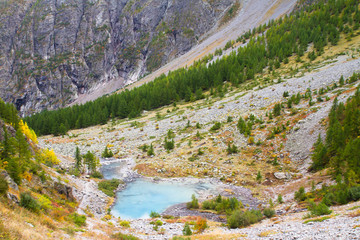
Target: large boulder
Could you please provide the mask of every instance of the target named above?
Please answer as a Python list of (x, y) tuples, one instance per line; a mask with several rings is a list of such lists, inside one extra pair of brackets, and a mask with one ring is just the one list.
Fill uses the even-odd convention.
[(274, 177), (280, 180), (290, 180), (292, 178), (292, 174), (288, 172), (275, 172), (274, 175)]
[(76, 200), (75, 199), (72, 193), (73, 191), (72, 187), (70, 186), (68, 186), (59, 182), (54, 182), (54, 186), (53, 186), (56, 191), (60, 194), (61, 194), (65, 195), (68, 200), (72, 201)]

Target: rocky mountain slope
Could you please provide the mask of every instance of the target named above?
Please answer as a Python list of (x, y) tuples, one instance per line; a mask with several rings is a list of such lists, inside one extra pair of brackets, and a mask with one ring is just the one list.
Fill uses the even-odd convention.
[(186, 52), (197, 43), (199, 39), (216, 24), (226, 20), (224, 15), (229, 14), (233, 15), (240, 8), (240, 3), (235, 0), (205, 1), (197, 0), (191, 2), (183, 0), (178, 1), (158, 0), (126, 0), (116, 1), (94, 0), (89, 1), (81, 0), (31, 0), (15, 1), (9, 0), (0, 4), (1, 33), (0, 38), (0, 80), (1, 97), (6, 101), (15, 103), (24, 115), (44, 109), (53, 109), (66, 105), (77, 98), (79, 94), (90, 92), (100, 84), (106, 82), (112, 83), (111, 91), (124, 86), (127, 82), (136, 80), (141, 76), (156, 69), (172, 59)]

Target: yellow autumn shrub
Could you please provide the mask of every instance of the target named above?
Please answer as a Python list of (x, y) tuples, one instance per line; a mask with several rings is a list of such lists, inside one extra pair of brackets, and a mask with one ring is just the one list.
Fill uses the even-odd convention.
[(21, 132), (30, 140), (34, 143), (37, 144), (38, 142), (36, 134), (33, 130), (29, 128), (26, 122), (25, 123), (21, 120), (20, 119), (19, 125)]
[(40, 158), (41, 162), (45, 163), (46, 164), (56, 165), (60, 163), (60, 162), (56, 156), (53, 149), (49, 150), (50, 149), (43, 149), (43, 150), (40, 154)]

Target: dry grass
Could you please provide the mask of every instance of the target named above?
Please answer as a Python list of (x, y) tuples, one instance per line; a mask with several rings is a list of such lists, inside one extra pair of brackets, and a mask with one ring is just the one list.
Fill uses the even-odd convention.
[[(57, 229), (58, 226), (46, 216), (41, 214), (36, 214), (15, 205), (12, 210), (6, 203), (2, 202), (0, 204), (0, 222), (3, 222), (2, 226), (0, 226), (0, 229), (10, 236), (9, 240), (10, 239), (58, 239), (63, 236), (63, 233)], [(30, 226), (33, 225), (34, 227)]]
[(192, 236), (191, 239), (194, 240), (210, 240), (208, 239), (217, 240), (229, 240), (247, 238), (247, 234), (231, 234), (217, 233), (216, 229), (213, 233), (200, 235), (196, 236)]
[(349, 216), (354, 218), (355, 217), (359, 217), (360, 215), (360, 209), (357, 210), (349, 214)]
[(277, 232), (273, 230), (266, 230), (268, 231), (264, 231), (259, 234), (259, 237), (269, 237), (269, 236), (277, 234), (279, 232)]

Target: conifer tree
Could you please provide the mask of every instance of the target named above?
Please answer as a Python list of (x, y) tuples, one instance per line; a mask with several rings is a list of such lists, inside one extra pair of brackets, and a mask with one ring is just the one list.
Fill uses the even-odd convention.
[(82, 172), (82, 157), (80, 153), (80, 151), (78, 147), (76, 147), (75, 156), (75, 168), (80, 172)]
[(83, 157), (84, 159), (84, 163), (87, 167), (90, 174), (94, 174), (97, 170), (97, 168), (100, 164), (99, 160), (92, 152), (88, 151)]

